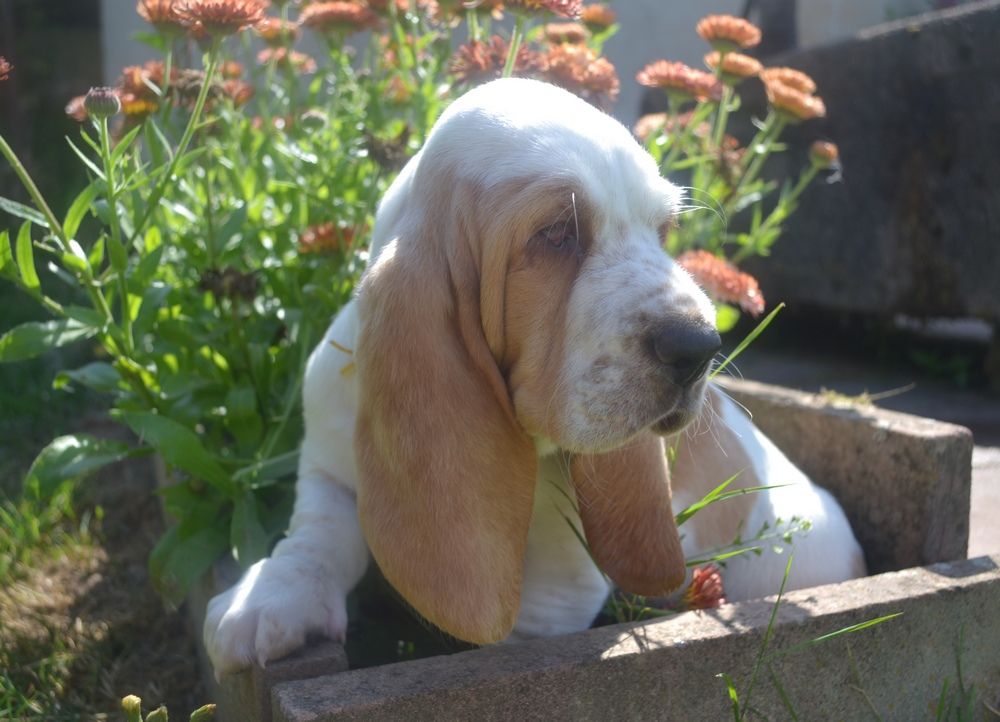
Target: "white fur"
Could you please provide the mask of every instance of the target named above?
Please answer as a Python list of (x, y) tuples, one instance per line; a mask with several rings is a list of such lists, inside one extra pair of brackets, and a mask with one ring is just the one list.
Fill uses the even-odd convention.
[[(651, 398), (650, 363), (621, 341), (637, 333), (637, 312), (655, 315), (677, 310), (714, 323), (714, 308), (692, 279), (663, 252), (656, 229), (672, 217), (680, 201), (680, 191), (660, 177), (655, 164), (619, 123), (565, 92), (534, 81), (510, 80), (490, 83), (457, 100), (440, 118), (423, 149), (403, 170), (378, 208), (370, 259), (393, 251), (396, 229), (408, 213), (418, 212), (421, 189), (445, 167), (486, 188), (505, 179), (564, 174), (599, 211), (594, 244), (574, 284), (567, 314), (567, 350), (560, 377), (564, 439), (535, 438), (539, 469), (527, 548), (520, 613), (511, 638), (558, 634), (587, 628), (603, 604), (610, 588), (565, 520), (575, 516), (565, 496), (572, 489), (562, 455), (554, 449), (597, 450), (618, 445), (663, 416)], [(353, 300), (342, 309), (309, 359), (303, 389), (305, 428), (296, 490), (297, 498), (288, 536), (277, 545), (271, 557), (252, 566), (235, 587), (210, 601), (203, 631), (218, 676), (279, 657), (301, 645), (309, 632), (343, 639), (347, 623), (345, 598), (366, 570), (369, 554), (357, 518), (355, 495), (359, 479), (352, 447), (359, 386), (350, 366), (359, 331), (357, 304)], [(814, 488), (750, 423), (727, 413), (726, 423), (738, 424), (743, 441), (760, 464), (764, 478), (796, 479), (802, 493), (771, 493), (762, 498), (760, 515), (748, 521), (752, 527), (768, 516), (816, 513), (809, 555), (800, 555), (793, 580), (812, 584), (823, 576), (809, 571), (812, 560), (854, 538), (830, 496)], [(732, 597), (775, 592), (769, 569), (731, 565), (726, 592)], [(697, 409), (704, 384), (687, 393), (682, 403)], [(846, 578), (850, 570), (838, 568), (826, 576)]]

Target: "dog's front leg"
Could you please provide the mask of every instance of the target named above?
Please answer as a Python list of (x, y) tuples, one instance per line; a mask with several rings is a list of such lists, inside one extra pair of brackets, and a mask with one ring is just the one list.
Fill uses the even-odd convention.
[(217, 677), (246, 668), (255, 661), (261, 665), (283, 656), (304, 644), (307, 634), (317, 634), (343, 641), (347, 627), (346, 596), (361, 578), (367, 565), (368, 553), (358, 522), (354, 494), (324, 472), (300, 467), (296, 503), (288, 536), (277, 544), (271, 556), (252, 565), (235, 586), (210, 600), (204, 627), (205, 643)]

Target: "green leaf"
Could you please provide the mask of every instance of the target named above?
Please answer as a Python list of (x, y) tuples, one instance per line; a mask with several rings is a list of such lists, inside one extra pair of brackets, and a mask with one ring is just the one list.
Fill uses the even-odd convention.
[(40, 282), (35, 268), (31, 234), (31, 224), (27, 221), (21, 225), (16, 242), (16, 257), (22, 281), (27, 288), (32, 291), (39, 290)]
[(4, 230), (0, 232), (0, 276), (12, 279), (17, 278), (17, 271), (13, 252), (10, 243), (10, 239), (8, 231)]
[(104, 329), (107, 319), (99, 312), (91, 308), (83, 307), (74, 305), (64, 306), (63, 310), (69, 318), (83, 325), (90, 326), (97, 330)]
[(12, 215), (29, 221), (43, 228), (48, 228), (49, 226), (43, 214), (36, 210), (23, 204), (4, 197), (0, 197), (0, 209)]
[(117, 166), (121, 158), (131, 145), (139, 133), (142, 129), (142, 124), (136, 126), (131, 130), (116, 143), (111, 155), (112, 166)]
[(67, 238), (74, 238), (83, 219), (97, 195), (99, 188), (97, 183), (93, 182), (84, 189), (76, 198), (71, 205), (64, 220), (63, 225), (64, 231)]
[[(106, 180), (103, 170), (98, 167), (91, 159), (87, 157), (85, 153), (77, 147), (69, 137), (66, 137), (66, 141), (74, 152), (87, 167), (98, 178), (102, 180)], [(81, 131), (81, 135), (89, 142), (91, 142), (88, 136), (87, 136)]]
[(740, 313), (738, 309), (730, 305), (722, 303), (715, 303), (717, 313), (716, 324), (717, 330), (720, 334), (731, 330), (738, 322), (740, 318)]
[(99, 271), (104, 259), (105, 245), (105, 240), (103, 236), (94, 243), (94, 244), (88, 257), (88, 261), (91, 267)]
[(246, 492), (237, 498), (230, 526), (230, 544), (232, 548), (233, 555), (243, 568), (247, 568), (255, 562), (265, 557), (269, 550), (270, 537), (261, 524), (258, 516), (256, 501), (252, 493)]
[(69, 318), (44, 322), (29, 322), (13, 328), (0, 338), (0, 363), (12, 362), (33, 358), (49, 350), (95, 335), (97, 329)]
[(180, 604), (191, 587), (228, 548), (228, 536), (225, 530), (214, 525), (203, 527), (189, 531), (179, 526), (170, 527), (150, 554), (149, 563), (150, 574), (154, 584), (166, 602), (175, 607)]
[(171, 418), (150, 412), (122, 412), (121, 417), (145, 442), (156, 448), (167, 463), (211, 484), (225, 493), (231, 493), (233, 486), (232, 480), (210, 453), (206, 450), (195, 432)]
[(144, 294), (133, 324), (134, 333), (138, 335), (148, 332), (152, 328), (158, 311), (172, 290), (172, 286), (159, 282), (153, 282)]
[(295, 450), (276, 456), (241, 469), (232, 476), (235, 480), (248, 479), (253, 487), (266, 486), (284, 477), (289, 476), (295, 472), (298, 466), (299, 458), (299, 451)]
[(74, 239), (70, 239), (69, 244), (70, 252), (61, 254), (60, 258), (65, 266), (81, 271), (85, 271), (89, 269), (89, 262), (86, 254), (78, 242)]
[(121, 241), (109, 236), (107, 240), (107, 249), (110, 262), (113, 269), (118, 272), (124, 271), (127, 266), (127, 254), (124, 246)]
[(726, 359), (710, 373), (709, 380), (713, 379), (725, 368), (757, 338), (770, 324), (776, 316), (786, 305), (782, 302), (771, 311), (740, 343), (726, 358)]
[(72, 382), (76, 383), (103, 393), (113, 392), (117, 389), (120, 379), (120, 374), (112, 365), (102, 362), (94, 362), (74, 370), (64, 370), (59, 372), (54, 380), (53, 387), (60, 390)]
[(24, 481), (25, 490), (43, 500), (50, 498), (63, 482), (80, 479), (107, 465), (144, 452), (144, 449), (134, 449), (120, 442), (97, 438), (86, 435), (66, 435), (55, 439), (39, 453), (29, 470)]

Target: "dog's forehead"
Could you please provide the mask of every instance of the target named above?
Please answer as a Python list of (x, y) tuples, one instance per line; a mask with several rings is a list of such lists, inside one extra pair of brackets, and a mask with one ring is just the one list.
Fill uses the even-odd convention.
[[(680, 190), (661, 177), (654, 161), (621, 123), (563, 89), (541, 82), (524, 79), (502, 79), (478, 87), (460, 98), (442, 115), (428, 139), (423, 153), (425, 162), (434, 158), (448, 165), (453, 173), (487, 190), (514, 179), (563, 178), (568, 187), (579, 188), (587, 198), (604, 210), (659, 224), (675, 212), (680, 200)], [(607, 219), (616, 223), (625, 219)]]

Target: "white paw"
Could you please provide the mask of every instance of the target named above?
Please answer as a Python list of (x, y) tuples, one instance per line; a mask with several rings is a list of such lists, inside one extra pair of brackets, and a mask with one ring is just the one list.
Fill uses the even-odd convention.
[(337, 641), (343, 641), (347, 627), (346, 593), (334, 586), (328, 573), (293, 556), (284, 556), (260, 561), (250, 567), (235, 586), (212, 599), (208, 605), (203, 633), (206, 647), (214, 667), (216, 678), (245, 669), (255, 661), (263, 667), (268, 661), (279, 658), (304, 645), (308, 633), (323, 635)]

